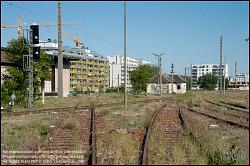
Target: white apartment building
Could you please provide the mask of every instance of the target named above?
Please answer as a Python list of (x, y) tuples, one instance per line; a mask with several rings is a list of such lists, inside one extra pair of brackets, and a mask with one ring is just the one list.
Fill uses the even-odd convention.
[(248, 90), (249, 88), (249, 74), (245, 73), (238, 73), (240, 74), (236, 74), (236, 77), (234, 76), (229, 79), (229, 86), (234, 89), (235, 87), (235, 80), (236, 82), (237, 89), (242, 90)]
[[(110, 70), (110, 76), (109, 74), (110, 82), (110, 87), (117, 87), (123, 84), (124, 84), (125, 80), (125, 71), (124, 60), (124, 56), (116, 55), (112, 56), (109, 56), (107, 57), (109, 62)], [(139, 64), (149, 64), (151, 63), (143, 60), (134, 59), (129, 57), (127, 57), (127, 71), (130, 71), (134, 70), (135, 68), (139, 66)], [(128, 90), (130, 90), (132, 86), (130, 82), (129, 75), (129, 73), (127, 72), (127, 86)]]
[[(199, 89), (199, 87), (197, 83), (199, 77), (204, 75), (210, 73), (220, 78), (220, 64), (198, 64), (196, 65), (192, 65), (191, 73), (192, 83), (192, 89)], [(222, 64), (222, 69), (223, 76), (224, 78), (224, 74), (226, 78), (228, 78), (228, 65), (226, 64)], [(217, 85), (217, 87), (216, 90), (218, 87)]]
[[(109, 80), (108, 75), (109, 77), (108, 59), (100, 55), (84, 46), (80, 46), (76, 47), (63, 47), (62, 53), (63, 55), (63, 96), (66, 97), (75, 89), (73, 88), (87, 89), (89, 86), (91, 90), (95, 90), (99, 87), (104, 87), (104, 88), (108, 87)], [(45, 92), (49, 93), (58, 91), (58, 63), (57, 59), (58, 53), (57, 48), (58, 50), (58, 44), (56, 40), (50, 40), (44, 41), (40, 40), (36, 46), (40, 46), (42, 51), (43, 49), (46, 53), (52, 56), (51, 73), (51, 78), (45, 81)], [(89, 76), (92, 75), (92, 77)]]
[(36, 44), (36, 46), (40, 46), (42, 50), (46, 51), (44, 52), (50, 55), (52, 55), (56, 53), (57, 52), (58, 44), (56, 40), (53, 40), (53, 41), (50, 39), (46, 40), (47, 41), (43, 40), (39, 40), (39, 44)]

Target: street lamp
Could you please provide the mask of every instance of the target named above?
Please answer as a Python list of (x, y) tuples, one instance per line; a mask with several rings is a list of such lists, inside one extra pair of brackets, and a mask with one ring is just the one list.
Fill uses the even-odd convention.
[(159, 80), (160, 88), (160, 95), (162, 95), (162, 81), (161, 68), (161, 60), (162, 60), (161, 56), (165, 54), (163, 53), (159, 54), (151, 53), (154, 55), (158, 58), (158, 62), (159, 72), (160, 82)]

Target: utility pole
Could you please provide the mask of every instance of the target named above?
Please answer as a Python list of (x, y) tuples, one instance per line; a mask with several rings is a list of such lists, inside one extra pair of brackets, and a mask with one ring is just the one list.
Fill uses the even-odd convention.
[(222, 92), (222, 37), (221, 35), (220, 42), (220, 95)]
[(113, 87), (113, 66), (114, 62), (112, 62), (112, 89)]
[(186, 80), (186, 70), (187, 68), (185, 66), (185, 82)]
[[(188, 83), (189, 81), (188, 82), (186, 77), (187, 77), (187, 74), (186, 71), (188, 69), (188, 73), (189, 73), (189, 70), (190, 68), (185, 67), (185, 81), (186, 81), (186, 91), (188, 88), (189, 87), (189, 84)], [(188, 74), (188, 75), (190, 75)]]
[(237, 64), (235, 60), (235, 90), (236, 92), (237, 84), (237, 77), (236, 79), (237, 71)]
[(126, 47), (126, 1), (124, 1), (124, 58), (125, 74), (124, 89), (124, 107), (126, 111), (127, 108), (127, 62)]
[(118, 94), (119, 92), (119, 73), (118, 75)]
[(225, 95), (226, 87), (225, 89), (226, 76), (226, 57), (225, 55), (225, 59), (224, 70), (224, 93)]
[(192, 65), (191, 63), (190, 70), (190, 90), (192, 90)]
[(63, 97), (63, 63), (62, 46), (62, 25), (61, 8), (61, 1), (58, 1), (58, 98), (62, 99)]
[(163, 53), (159, 54), (151, 53), (154, 55), (158, 58), (159, 70), (159, 77), (160, 91), (160, 95), (162, 95), (162, 78), (161, 69), (161, 65), (162, 57), (161, 56), (165, 54)]
[(157, 58), (158, 64), (157, 68), (158, 66), (158, 75), (159, 73), (158, 81), (158, 85), (160, 85), (160, 73), (159, 75), (160, 71), (160, 61), (158, 57)]
[(174, 94), (173, 87), (173, 76), (174, 70), (173, 72), (174, 64), (172, 62), (171, 69), (171, 73), (172, 77), (171, 84), (171, 93)]
[(162, 78), (161, 67), (161, 63), (162, 59), (160, 55), (159, 59), (159, 63), (160, 73), (160, 95), (162, 95)]

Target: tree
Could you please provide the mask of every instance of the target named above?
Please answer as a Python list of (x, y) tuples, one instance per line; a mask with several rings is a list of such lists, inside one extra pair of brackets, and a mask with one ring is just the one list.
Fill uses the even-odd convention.
[[(16, 97), (16, 103), (26, 103), (28, 95), (28, 72), (24, 71), (22, 65), (23, 67), (23, 55), (28, 55), (28, 46), (23, 45), (23, 40), (24, 39), (21, 38), (17, 39), (12, 39), (12, 40), (8, 42), (8, 44), (6, 48), (6, 59), (11, 62), (14, 62), (19, 67), (8, 67), (6, 68), (6, 72), (8, 76), (8, 78), (4, 79), (4, 82), (1, 87), (1, 103), (7, 103), (10, 101), (10, 97), (12, 93), (15, 93)], [(33, 65), (34, 73), (33, 79), (34, 93), (34, 99), (36, 100), (41, 87), (44, 87), (44, 80), (45, 80), (50, 76), (50, 72), (48, 70), (50, 67), (51, 62), (51, 58), (48, 55), (41, 51), (40, 55), (40, 59), (39, 63)]]
[(218, 78), (210, 73), (206, 74), (198, 78), (198, 82), (197, 82), (201, 89), (202, 88), (205, 90), (214, 90), (216, 86), (218, 79)]
[(158, 68), (155, 66), (147, 64), (142, 65), (141, 63), (135, 70), (129, 71), (129, 75), (130, 81), (131, 82), (133, 91), (137, 93), (139, 92), (146, 91), (147, 87), (147, 82), (148, 84), (149, 79), (156, 75), (158, 72)]

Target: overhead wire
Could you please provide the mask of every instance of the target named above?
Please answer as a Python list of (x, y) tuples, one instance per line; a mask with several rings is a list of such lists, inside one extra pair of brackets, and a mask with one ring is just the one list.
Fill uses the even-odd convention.
[[(66, 27), (69, 28), (74, 29), (79, 32), (81, 33), (97, 39), (104, 41), (109, 44), (114, 46), (115, 48), (119, 50), (120, 48), (119, 44), (116, 44), (112, 42), (107, 40), (95, 35), (89, 33), (81, 30), (77, 28), (73, 27)], [(37, 13), (29, 9), (27, 9), (23, 7), (22, 7), (19, 5), (17, 5), (13, 3), (8, 2), (4, 1), (8, 4), (17, 8), (22, 9), (22, 12), (24, 9), (24, 11), (32, 13), (38, 16), (43, 18), (44, 19), (49, 20), (54, 22), (58, 22), (50, 18)], [(141, 54), (143, 54), (139, 52), (134, 50), (135, 49), (127, 49), (128, 52), (130, 52), (138, 54), (138, 53)]]

